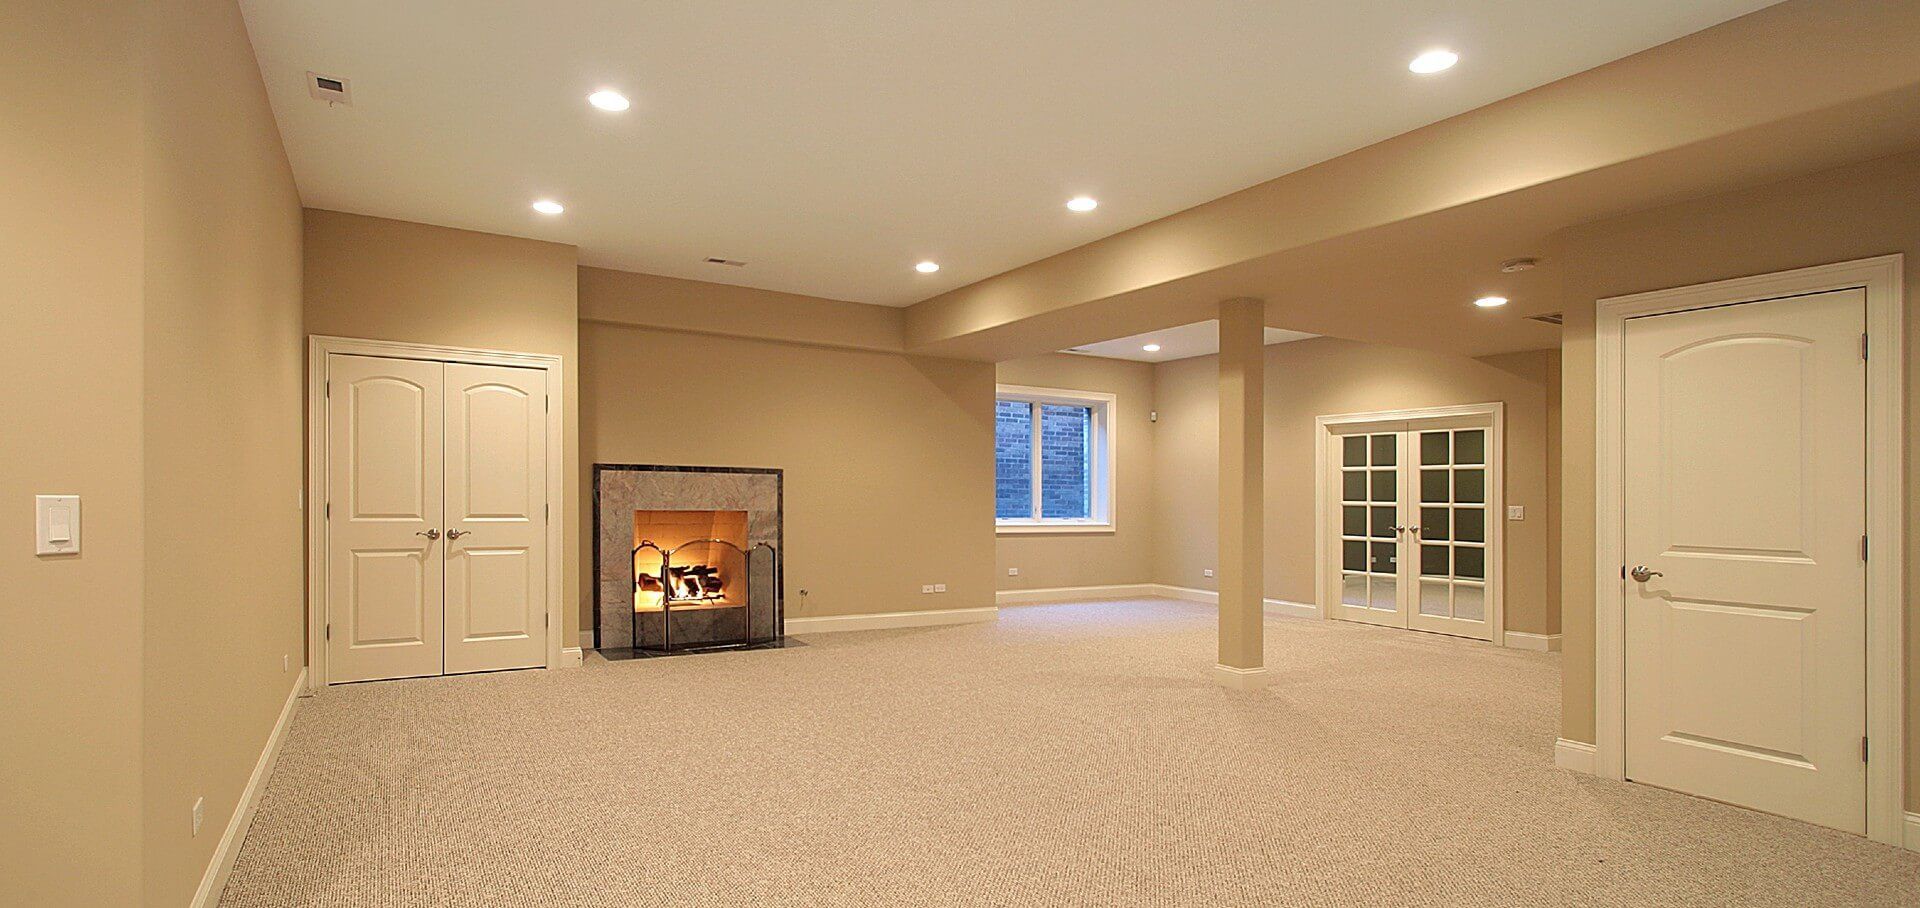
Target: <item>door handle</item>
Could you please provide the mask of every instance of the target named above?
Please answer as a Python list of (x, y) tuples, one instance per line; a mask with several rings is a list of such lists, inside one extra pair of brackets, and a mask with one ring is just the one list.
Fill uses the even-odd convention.
[(1637, 582), (1645, 583), (1655, 578), (1665, 576), (1660, 572), (1651, 570), (1644, 565), (1638, 565), (1630, 569), (1629, 576)]
[(465, 531), (458, 529), (450, 529), (447, 533), (447, 538), (450, 540), (456, 540), (462, 536), (471, 534), (472, 531)]
[(438, 540), (440, 533), (437, 528), (431, 528), (425, 531), (417, 531), (413, 535), (423, 536), (431, 540)]

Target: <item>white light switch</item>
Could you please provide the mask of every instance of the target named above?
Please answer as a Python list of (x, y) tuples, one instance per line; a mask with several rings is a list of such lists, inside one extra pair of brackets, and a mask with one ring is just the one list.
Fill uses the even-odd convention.
[(1525, 507), (1521, 505), (1510, 505), (1506, 507), (1507, 519), (1511, 521), (1519, 521), (1524, 520), (1525, 514)]
[(80, 500), (78, 495), (38, 495), (36, 499), (36, 555), (79, 553), (81, 538)]

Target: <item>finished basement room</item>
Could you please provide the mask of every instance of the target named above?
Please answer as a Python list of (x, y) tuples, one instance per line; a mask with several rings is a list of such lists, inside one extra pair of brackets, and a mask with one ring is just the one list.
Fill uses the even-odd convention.
[(0, 485), (0, 905), (438, 908), (442, 906), (1920, 906), (1920, 507), (1920, 377), (1920, 4), (1903, 0), (1486, 0), (907, 4), (172, 0), (35, 0), (0, 11), (0, 196), (0, 361), (7, 365)]

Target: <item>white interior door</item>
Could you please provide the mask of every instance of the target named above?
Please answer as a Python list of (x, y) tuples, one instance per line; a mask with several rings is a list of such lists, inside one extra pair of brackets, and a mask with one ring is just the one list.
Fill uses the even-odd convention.
[(1333, 618), (1491, 640), (1496, 626), (1494, 569), (1497, 537), (1497, 447), (1492, 413), (1412, 419), (1341, 417), (1346, 421), (1329, 427), (1326, 482), (1331, 510), (1327, 517), (1326, 612)]
[(442, 426), (442, 369), (440, 363), (335, 354), (327, 357), (326, 639), (328, 678), (337, 682), (440, 674), (442, 670)]
[(455, 673), (541, 666), (546, 663), (547, 635), (545, 374), (543, 370), (450, 363), (445, 365), (446, 480), (445, 671)]
[(1865, 566), (1863, 561), (1865, 440), (1864, 291), (1849, 290), (1629, 319), (1622, 334), (1622, 465), (1624, 566), (1647, 569), (1623, 580), (1628, 778), (1851, 831), (1865, 830)]

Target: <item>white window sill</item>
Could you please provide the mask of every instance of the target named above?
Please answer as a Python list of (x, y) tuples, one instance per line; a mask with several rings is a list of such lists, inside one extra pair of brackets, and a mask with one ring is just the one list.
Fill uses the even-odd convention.
[(1115, 531), (1112, 522), (1027, 521), (996, 521), (996, 535), (1058, 535), (1081, 534), (1110, 534)]

